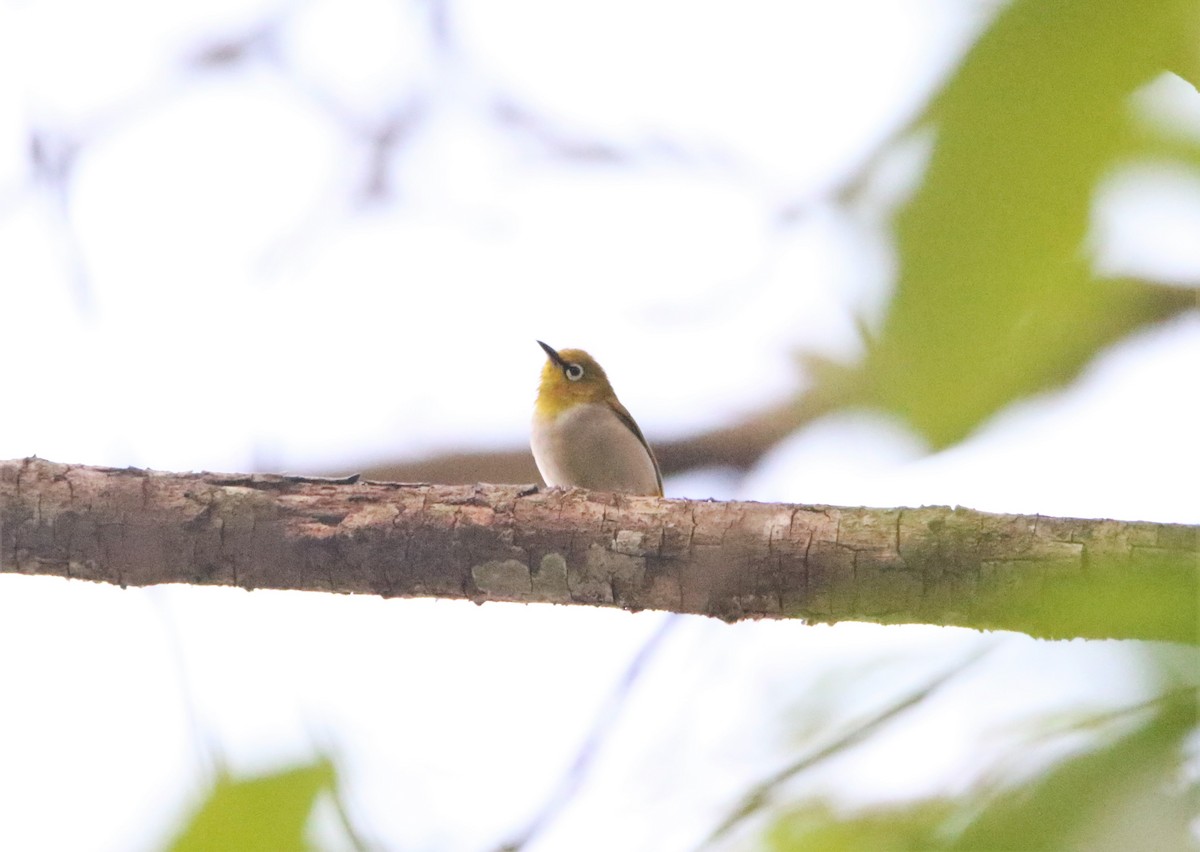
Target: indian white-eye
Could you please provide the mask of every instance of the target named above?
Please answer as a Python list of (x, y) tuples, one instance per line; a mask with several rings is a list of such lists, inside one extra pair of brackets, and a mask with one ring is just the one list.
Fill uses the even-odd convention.
[(579, 349), (556, 350), (542, 342), (537, 341), (549, 358), (543, 368), (532, 421), (531, 447), (536, 464), (547, 485), (662, 496), (662, 480), (658, 464), (638, 425), (616, 396), (603, 369), (590, 355)]

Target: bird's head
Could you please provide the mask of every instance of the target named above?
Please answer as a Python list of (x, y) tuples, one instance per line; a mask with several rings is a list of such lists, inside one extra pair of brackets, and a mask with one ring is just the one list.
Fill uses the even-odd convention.
[(558, 351), (543, 342), (537, 341), (548, 356), (541, 374), (536, 409), (539, 415), (553, 417), (578, 404), (608, 402), (617, 399), (602, 367), (587, 352), (577, 349), (566, 349)]

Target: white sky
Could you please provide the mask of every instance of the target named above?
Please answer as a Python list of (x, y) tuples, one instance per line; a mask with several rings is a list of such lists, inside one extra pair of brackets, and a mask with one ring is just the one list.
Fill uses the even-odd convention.
[[(452, 6), (457, 53), (433, 52), (414, 7), (388, 2), (93, 4), (65, 1), (0, 5), (0, 353), (8, 366), (0, 457), (181, 469), (315, 471), (460, 446), (510, 446), (524, 441), (541, 354), (534, 339), (592, 350), (651, 439), (726, 422), (793, 389), (797, 347), (845, 358), (856, 351), (853, 316), (878, 310), (891, 273), (888, 247), (822, 198), (915, 109), (986, 21), (987, 6), (928, 0), (898, 4), (464, 3)], [(237, 770), (274, 768), (327, 743), (338, 749), (354, 811), (369, 836), (389, 848), (484, 849), (522, 827), (554, 785), (618, 676), (663, 616), (604, 611), (187, 588), (134, 590), (0, 574), (0, 849), (153, 849), (203, 787), (214, 749)], [(1020, 725), (1053, 711), (1132, 702), (1149, 690), (1128, 644), (1035, 642), (1025, 637), (920, 627), (735, 625), (683, 618), (639, 684), (589, 785), (537, 848), (679, 850), (697, 842), (745, 789), (803, 744), (895, 697), (983, 643), (999, 650), (904, 727), (809, 780), (819, 790), (852, 776), (863, 800), (954, 790), (1008, 755)], [(669, 495), (876, 505), (958, 504), (988, 510), (1200, 523), (1195, 378), (1200, 361), (1198, 313), (1106, 351), (1073, 388), (1013, 406), (960, 446), (930, 457), (901, 427), (864, 412), (830, 416), (784, 442), (741, 482), (712, 471), (668, 481)], [(1104, 185), (1092, 240), (1104, 268), (1200, 282), (1200, 196), (1194, 171), (1132, 165)], [(398, 204), (358, 206), (350, 190), (364, 173), (361, 142), (327, 110), (335, 102), (349, 121), (372, 122), (400, 103), (422, 104), (421, 121), (388, 170)], [(52, 196), (22, 189), (29, 125), (84, 140), (62, 220)], [(182, 63), (213, 35), (237, 33), (275, 8), (287, 17), (270, 60), (204, 75)], [(497, 97), (520, 105), (566, 139), (610, 145), (628, 154), (621, 165), (557, 161), (486, 111)], [(1140, 96), (1138, 107), (1195, 138), (1200, 132), (1197, 94), (1165, 77)], [(86, 273), (90, 307), (83, 310), (71, 284), (72, 233)], [(771, 214), (793, 200), (808, 206), (802, 222), (775, 230)]]

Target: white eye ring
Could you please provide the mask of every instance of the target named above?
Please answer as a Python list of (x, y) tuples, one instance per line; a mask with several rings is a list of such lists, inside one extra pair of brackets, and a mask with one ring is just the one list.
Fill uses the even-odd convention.
[(580, 380), (584, 374), (584, 370), (580, 365), (571, 363), (564, 368), (564, 374), (568, 380), (574, 382)]

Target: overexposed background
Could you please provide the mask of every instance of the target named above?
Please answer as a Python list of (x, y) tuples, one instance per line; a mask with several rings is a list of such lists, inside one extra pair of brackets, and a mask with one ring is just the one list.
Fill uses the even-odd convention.
[[(804, 385), (798, 350), (848, 362), (863, 353), (858, 322), (878, 319), (890, 295), (896, 263), (883, 216), (851, 215), (836, 197), (888, 137), (913, 119), (1000, 6), (931, 0), (826, 4), (260, 2), (91, 4), (65, 1), (0, 4), (0, 362), (6, 365), (0, 457), (179, 470), (328, 472), (462, 448), (508, 448), (524, 443), (542, 354), (534, 340), (592, 351), (652, 442), (730, 423)], [(367, 842), (389, 849), (487, 849), (520, 832), (551, 794), (600, 716), (614, 720), (578, 793), (532, 842), (535, 849), (687, 849), (699, 844), (752, 784), (833, 728), (891, 702), (985, 645), (992, 653), (899, 724), (802, 781), (847, 807), (953, 792), (1009, 766), (1019, 746), (1025, 772), (1071, 745), (1027, 746), (1021, 728), (1050, 713), (1129, 705), (1153, 693), (1130, 642), (1048, 642), (955, 629), (676, 620), (625, 693), (617, 685), (665, 616), (601, 610), (193, 588), (129, 589), (0, 574), (0, 848), (157, 849), (202, 797), (217, 765), (255, 773), (334, 751), (351, 817)], [(1200, 362), (1200, 312), (1193, 311), (1105, 350), (1071, 387), (1011, 405), (963, 442), (935, 454), (901, 423), (871, 411), (837, 412), (792, 435), (746, 474), (703, 470), (667, 480), (667, 496), (889, 506), (949, 503), (994, 511), (1199, 523), (1196, 377)], [(1102, 269), (1194, 286), (1200, 281), (1200, 175), (1178, 163), (1132, 164), (1107, 180), (1096, 197), (1090, 241)], [(1200, 95), (1167, 75), (1140, 93), (1135, 105), (1194, 145), (1200, 138)], [(919, 182), (927, 147), (918, 137), (882, 159), (870, 191), (885, 211)], [(338, 849), (337, 831), (318, 819), (313, 836)]]

